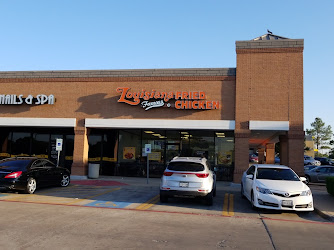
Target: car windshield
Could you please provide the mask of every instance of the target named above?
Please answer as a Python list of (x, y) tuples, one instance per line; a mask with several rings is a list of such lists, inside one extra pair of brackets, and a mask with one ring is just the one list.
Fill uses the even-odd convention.
[(6, 169), (16, 171), (21, 170), (25, 170), (30, 161), (31, 160), (12, 160), (8, 161), (0, 162), (0, 169)]
[(295, 181), (299, 181), (299, 179), (297, 175), (291, 170), (290, 169), (274, 168), (258, 168), (256, 178), (259, 179), (278, 180), (284, 180)]
[(203, 165), (199, 163), (187, 162), (170, 162), (167, 168), (168, 170), (179, 171), (188, 171), (197, 172), (205, 170)]

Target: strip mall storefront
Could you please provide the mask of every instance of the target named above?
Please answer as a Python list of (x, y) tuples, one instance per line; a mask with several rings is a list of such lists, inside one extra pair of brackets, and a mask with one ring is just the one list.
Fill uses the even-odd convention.
[[(275, 144), (279, 142), (281, 162), (292, 167), (297, 172), (302, 173), (303, 169), (303, 39), (289, 39), (267, 34), (250, 41), (236, 41), (237, 68), (122, 70), (54, 71), (0, 72), (0, 137), (2, 158), (23, 155), (32, 155), (57, 161), (56, 138), (63, 138), (63, 149), (60, 156), (60, 163), (70, 169), (74, 176), (87, 176), (88, 163), (99, 163), (101, 175), (136, 176), (145, 176), (147, 157), (150, 161), (150, 176), (160, 177), (167, 163), (176, 155), (189, 156), (205, 156), (216, 170), (218, 179), (239, 182), (243, 171), (248, 168), (249, 152), (257, 151), (261, 162), (273, 163), (275, 154)], [(147, 156), (144, 150), (145, 144), (151, 144), (152, 153)]]

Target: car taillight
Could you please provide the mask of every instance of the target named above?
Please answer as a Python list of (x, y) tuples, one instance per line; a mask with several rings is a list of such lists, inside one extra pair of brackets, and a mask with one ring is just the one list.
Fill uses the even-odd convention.
[(202, 178), (207, 178), (209, 175), (209, 173), (205, 173), (203, 174), (196, 174), (197, 177)]
[(18, 178), (22, 173), (22, 171), (16, 171), (18, 172), (14, 172), (9, 174), (4, 177), (5, 178)]
[(166, 176), (170, 176), (174, 173), (172, 172), (164, 172), (163, 175)]

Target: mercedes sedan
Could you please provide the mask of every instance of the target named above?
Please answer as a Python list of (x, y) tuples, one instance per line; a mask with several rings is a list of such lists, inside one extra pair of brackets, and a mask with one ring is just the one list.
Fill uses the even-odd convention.
[(312, 194), (309, 187), (304, 182), (306, 178), (298, 176), (291, 168), (281, 165), (257, 164), (249, 167), (248, 170), (243, 173), (241, 185), (241, 195), (249, 200), (253, 208), (260, 208), (280, 210), (309, 211), (314, 211)]
[(34, 157), (16, 157), (14, 158), (8, 158), (0, 161), (0, 188), (8, 190), (12, 190), (23, 191), (26, 193), (30, 194), (34, 193), (37, 187), (57, 185), (64, 187), (68, 186), (70, 183), (70, 173), (68, 169), (61, 167), (57, 166), (48, 160), (46, 159), (41, 159)]

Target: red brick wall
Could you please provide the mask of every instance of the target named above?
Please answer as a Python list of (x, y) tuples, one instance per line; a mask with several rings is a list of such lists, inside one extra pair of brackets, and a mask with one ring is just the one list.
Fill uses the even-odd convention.
[[(303, 46), (295, 47), (292, 46), (288, 48), (247, 48), (237, 49), (236, 111), (236, 134), (249, 134), (249, 120), (270, 121), (289, 121), (289, 132), (290, 138), (294, 138), (288, 144), (288, 159), (289, 165), (299, 173), (303, 166), (303, 140), (301, 135), (303, 134)], [(235, 179), (239, 181), (238, 173), (242, 173), (248, 166), (248, 154), (246, 155), (239, 155), (240, 159), (236, 159), (236, 172)], [(236, 151), (245, 151), (246, 145), (235, 143)]]
[[(167, 79), (154, 77), (150, 78), (120, 78), (107, 80), (104, 78), (51, 79), (0, 79), (1, 89), (1, 94), (22, 94), (25, 96), (30, 94), (35, 96), (38, 94), (53, 94), (56, 99), (55, 105), (42, 105), (38, 106), (20, 105), (1, 105), (0, 113), (2, 117), (17, 117), (74, 118), (81, 119), (88, 118), (147, 119), (178, 119), (201, 120), (234, 120), (235, 112), (235, 77), (203, 77), (199, 78), (189, 77), (183, 77), (182, 80), (170, 78)], [(157, 91), (205, 91), (207, 101), (220, 101), (220, 110), (178, 110), (170, 108), (158, 108), (147, 111), (140, 107), (117, 102), (121, 95), (115, 91), (119, 87), (130, 87), (132, 91), (140, 91), (143, 89), (150, 91), (154, 89)]]

